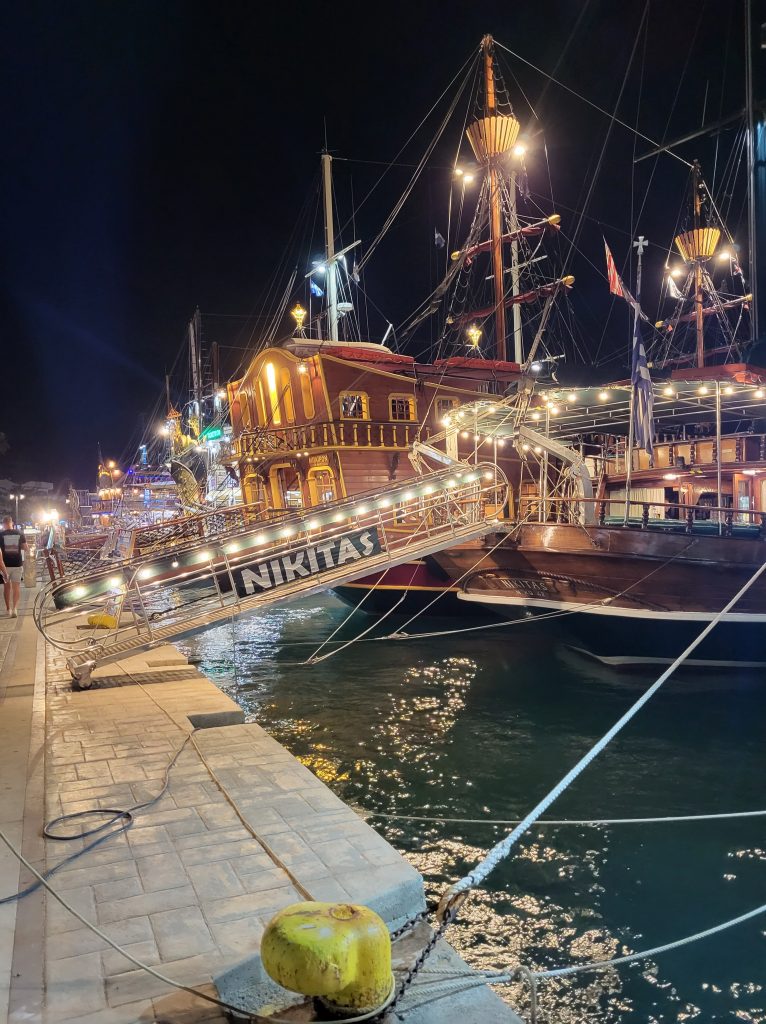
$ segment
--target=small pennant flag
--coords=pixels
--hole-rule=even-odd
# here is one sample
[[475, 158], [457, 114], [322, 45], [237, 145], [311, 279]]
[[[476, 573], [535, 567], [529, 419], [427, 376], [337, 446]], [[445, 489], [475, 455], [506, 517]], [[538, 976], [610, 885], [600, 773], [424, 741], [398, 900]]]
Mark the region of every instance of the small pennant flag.
[[446, 241], [442, 234], [436, 229], [434, 231], [434, 240], [436, 248], [444, 248], [446, 244]]
[[324, 293], [317, 283], [312, 278], [310, 281], [310, 286], [311, 294], [317, 297], [323, 297]]
[[672, 276], [668, 276], [667, 283], [667, 289], [668, 297], [674, 300], [679, 300], [683, 298], [683, 296], [676, 284]]
[[356, 261], [354, 260], [351, 274], [351, 278], [355, 284], [360, 285], [360, 275], [358, 267]]

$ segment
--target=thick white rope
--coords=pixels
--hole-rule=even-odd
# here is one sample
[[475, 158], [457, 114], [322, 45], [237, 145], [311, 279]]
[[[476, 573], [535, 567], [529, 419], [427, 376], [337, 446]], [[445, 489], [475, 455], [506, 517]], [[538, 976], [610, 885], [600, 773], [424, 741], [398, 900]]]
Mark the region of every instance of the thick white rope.
[[[751, 818], [766, 816], [766, 810], [646, 817], [613, 818], [605, 819], [554, 819], [540, 818], [535, 822], [536, 826], [565, 826], [592, 827], [629, 824], [656, 824], [680, 822], [693, 822], [728, 819]], [[369, 818], [380, 818], [396, 821], [409, 821], [439, 824], [443, 823], [506, 826], [519, 824], [522, 819], [512, 819], [508, 820], [481, 818], [438, 817], [400, 814], [366, 810], [361, 810], [361, 816]]]
[[673, 673], [703, 641], [721, 620], [738, 602], [741, 598], [766, 571], [765, 561], [724, 607], [649, 688], [590, 749], [529, 813], [510, 834], [492, 848], [479, 864], [470, 872], [450, 887], [442, 903], [450, 897], [464, 892], [481, 883], [508, 854], [518, 840], [545, 812], [548, 808], [575, 780], [580, 774], [608, 745], [611, 741], [651, 699]]

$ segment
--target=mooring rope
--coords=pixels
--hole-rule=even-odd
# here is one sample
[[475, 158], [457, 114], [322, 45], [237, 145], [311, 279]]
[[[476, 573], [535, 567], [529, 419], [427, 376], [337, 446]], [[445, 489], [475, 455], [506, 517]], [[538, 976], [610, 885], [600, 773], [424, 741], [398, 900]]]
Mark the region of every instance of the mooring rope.
[[676, 670], [703, 641], [723, 618], [766, 571], [765, 561], [698, 635], [648, 689], [588, 751], [505, 838], [495, 845], [481, 861], [466, 875], [451, 886], [441, 901], [440, 914], [453, 902], [454, 898], [481, 883], [509, 853], [518, 840], [545, 812], [552, 803], [570, 786], [586, 767], [608, 746], [611, 741], [651, 699]]

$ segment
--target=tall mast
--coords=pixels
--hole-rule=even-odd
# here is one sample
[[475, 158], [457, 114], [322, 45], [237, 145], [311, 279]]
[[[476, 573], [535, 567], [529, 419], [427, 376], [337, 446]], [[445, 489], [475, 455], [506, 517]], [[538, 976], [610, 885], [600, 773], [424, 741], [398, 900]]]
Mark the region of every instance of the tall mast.
[[[699, 368], [704, 367], [704, 324], [702, 278], [702, 260], [698, 254], [694, 264], [694, 300], [696, 343], [696, 363]], [[693, 203], [693, 224], [695, 235], [699, 235], [701, 209], [700, 186], [700, 165], [696, 159], [693, 164], [692, 175]]]
[[[491, 251], [494, 285], [495, 325], [495, 336], [496, 358], [503, 361], [506, 359], [506, 327], [502, 241], [502, 223], [500, 197], [500, 177], [497, 165], [498, 154], [490, 151], [488, 155]], [[482, 41], [484, 60], [485, 88], [485, 118], [495, 118], [497, 111], [493, 59], [493, 37], [487, 34]]]
[[758, 293], [756, 247], [757, 243], [756, 197], [755, 124], [753, 104], [753, 49], [751, 0], [745, 0], [745, 56], [746, 90], [745, 104], [747, 127], [747, 178], [749, 253], [749, 278], [752, 295], [751, 314], [752, 337], [754, 341], [758, 339]]
[[332, 157], [326, 150], [322, 155], [323, 189], [324, 202], [326, 250], [326, 280], [328, 303], [328, 316], [329, 336], [331, 341], [338, 341], [338, 325], [337, 290], [332, 193]]

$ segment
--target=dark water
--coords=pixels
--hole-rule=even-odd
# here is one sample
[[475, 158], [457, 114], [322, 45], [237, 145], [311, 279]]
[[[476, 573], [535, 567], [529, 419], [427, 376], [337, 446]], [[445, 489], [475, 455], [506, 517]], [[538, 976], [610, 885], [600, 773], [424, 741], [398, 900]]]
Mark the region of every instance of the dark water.
[[[423, 641], [358, 643], [316, 666], [298, 665], [349, 613], [331, 597], [272, 610], [236, 624], [236, 666], [230, 625], [186, 642], [185, 651], [253, 717], [307, 765], [344, 800], [365, 810], [454, 817], [507, 819], [522, 816], [653, 681], [654, 676], [616, 673], [568, 652], [563, 635], [530, 624]], [[519, 962], [537, 968], [583, 963], [655, 946], [710, 926], [766, 902], [766, 818], [714, 822], [593, 827], [536, 827], [465, 905], [450, 940], [477, 968], [500, 969]], [[692, 674], [672, 680], [554, 806], [548, 816], [566, 818], [649, 816], [766, 808], [766, 678]], [[727, 932], [630, 968], [542, 983], [542, 1019], [550, 1023], [718, 1021], [766, 1022], [766, 915]], [[431, 897], [468, 870], [506, 829], [480, 824], [432, 824], [371, 818], [371, 823], [423, 873]], [[354, 636], [372, 621], [359, 616], [335, 638]], [[412, 628], [453, 628], [467, 622], [420, 620]], [[504, 996], [526, 1011], [525, 992], [513, 987]]]

